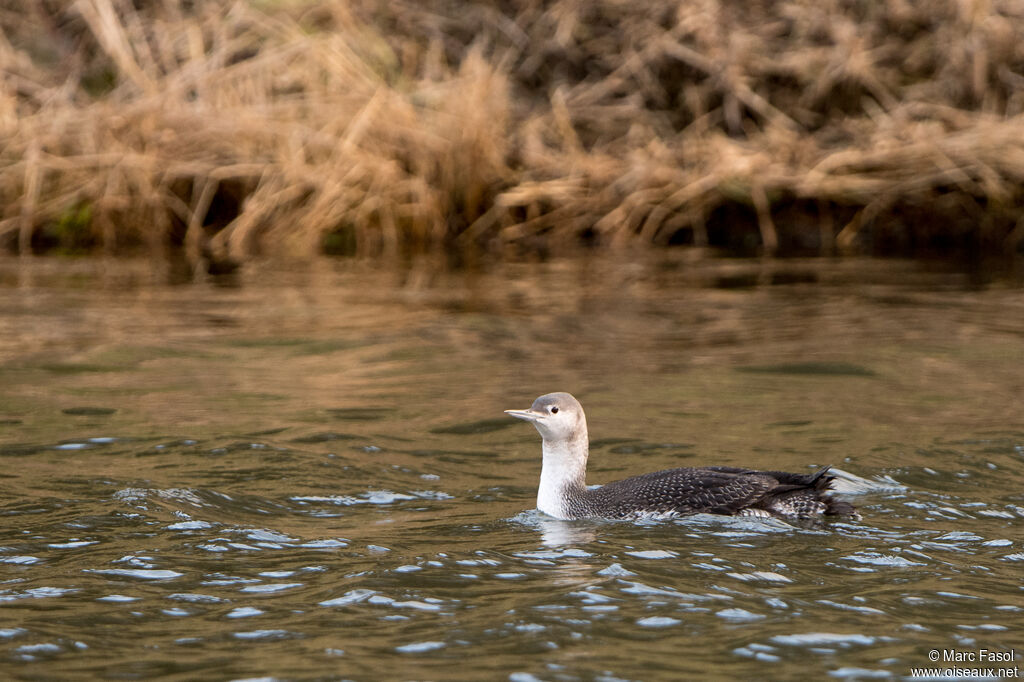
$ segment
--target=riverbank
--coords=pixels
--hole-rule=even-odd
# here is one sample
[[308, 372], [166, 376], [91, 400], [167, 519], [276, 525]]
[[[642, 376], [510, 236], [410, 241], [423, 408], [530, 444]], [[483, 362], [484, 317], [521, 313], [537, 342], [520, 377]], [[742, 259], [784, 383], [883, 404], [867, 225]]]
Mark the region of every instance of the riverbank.
[[126, 0], [52, 1], [0, 14], [7, 43], [0, 121], [7, 143], [0, 154], [0, 246], [11, 252], [119, 252], [172, 249], [224, 263], [267, 253], [391, 256], [430, 250], [513, 252], [635, 245], [711, 245], [736, 253], [791, 255], [977, 253], [1019, 252], [1024, 242], [1024, 4], [1019, 0], [972, 4], [941, 0], [864, 6], [854, 3], [626, 3], [559, 0], [548, 3], [218, 2], [163, 1], [139, 9]]

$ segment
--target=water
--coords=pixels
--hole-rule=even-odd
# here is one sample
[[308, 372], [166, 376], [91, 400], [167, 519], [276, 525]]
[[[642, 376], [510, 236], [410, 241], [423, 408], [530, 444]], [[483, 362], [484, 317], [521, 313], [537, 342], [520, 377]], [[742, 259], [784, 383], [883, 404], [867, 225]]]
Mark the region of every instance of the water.
[[[233, 282], [167, 286], [145, 264], [50, 260], [0, 264], [0, 661], [11, 679], [477, 679], [904, 678], [916, 667], [1011, 669], [1022, 664], [1024, 458], [1024, 300], [1015, 285], [972, 286], [966, 279], [892, 263], [703, 263], [672, 256], [620, 264], [601, 259], [503, 266], [488, 274], [452, 273], [426, 264], [395, 271], [327, 261], [298, 274], [255, 265]], [[531, 427], [501, 414], [551, 390], [572, 390], [587, 409], [593, 443], [589, 481], [595, 483], [671, 466], [715, 463], [806, 471], [829, 462], [839, 467], [863, 518], [795, 528], [781, 521], [700, 516], [663, 522], [558, 522], [532, 511], [539, 468], [539, 437]], [[950, 662], [942, 656], [979, 656], [982, 649], [1017, 656], [1010, 662]]]

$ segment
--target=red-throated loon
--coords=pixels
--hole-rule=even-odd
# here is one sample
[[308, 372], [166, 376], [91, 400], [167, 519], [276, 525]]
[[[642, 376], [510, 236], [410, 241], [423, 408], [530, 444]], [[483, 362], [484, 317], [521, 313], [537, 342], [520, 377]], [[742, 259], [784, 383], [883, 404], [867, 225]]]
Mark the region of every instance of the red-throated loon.
[[537, 398], [529, 410], [506, 410], [507, 414], [532, 423], [543, 437], [543, 462], [537, 501], [539, 511], [560, 519], [576, 519], [592, 517], [618, 518], [652, 516], [667, 517], [701, 513], [728, 515], [810, 517], [824, 515], [856, 515], [856, 509], [848, 503], [834, 499], [829, 495], [832, 479], [827, 466], [813, 474], [799, 474], [721, 466], [672, 469], [636, 476], [588, 490], [585, 481], [589, 444], [585, 415], [581, 404], [569, 393], [551, 393]]

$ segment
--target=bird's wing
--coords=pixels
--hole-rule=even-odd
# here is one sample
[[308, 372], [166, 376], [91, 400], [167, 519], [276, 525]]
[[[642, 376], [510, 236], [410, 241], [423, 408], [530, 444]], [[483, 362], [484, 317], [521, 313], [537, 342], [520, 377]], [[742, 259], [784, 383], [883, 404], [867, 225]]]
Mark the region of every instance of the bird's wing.
[[602, 506], [625, 514], [640, 508], [651, 511], [661, 512], [730, 514], [756, 503], [780, 483], [770, 476], [742, 470], [730, 471], [714, 468], [680, 468], [650, 473], [607, 484], [594, 492]]

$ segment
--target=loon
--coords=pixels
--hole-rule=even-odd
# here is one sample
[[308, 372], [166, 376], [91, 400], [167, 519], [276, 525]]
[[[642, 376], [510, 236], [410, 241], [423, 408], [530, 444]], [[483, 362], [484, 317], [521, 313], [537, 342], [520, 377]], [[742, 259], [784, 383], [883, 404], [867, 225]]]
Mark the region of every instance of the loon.
[[672, 469], [635, 476], [591, 489], [585, 483], [589, 445], [586, 421], [582, 406], [570, 393], [559, 392], [540, 396], [528, 410], [504, 410], [510, 416], [531, 422], [543, 437], [543, 462], [536, 507], [552, 517], [568, 520], [594, 517], [611, 518], [673, 517], [701, 513], [766, 517], [773, 516], [807, 518], [825, 515], [858, 515], [853, 505], [830, 497], [832, 477], [829, 465], [810, 475], [722, 466]]

